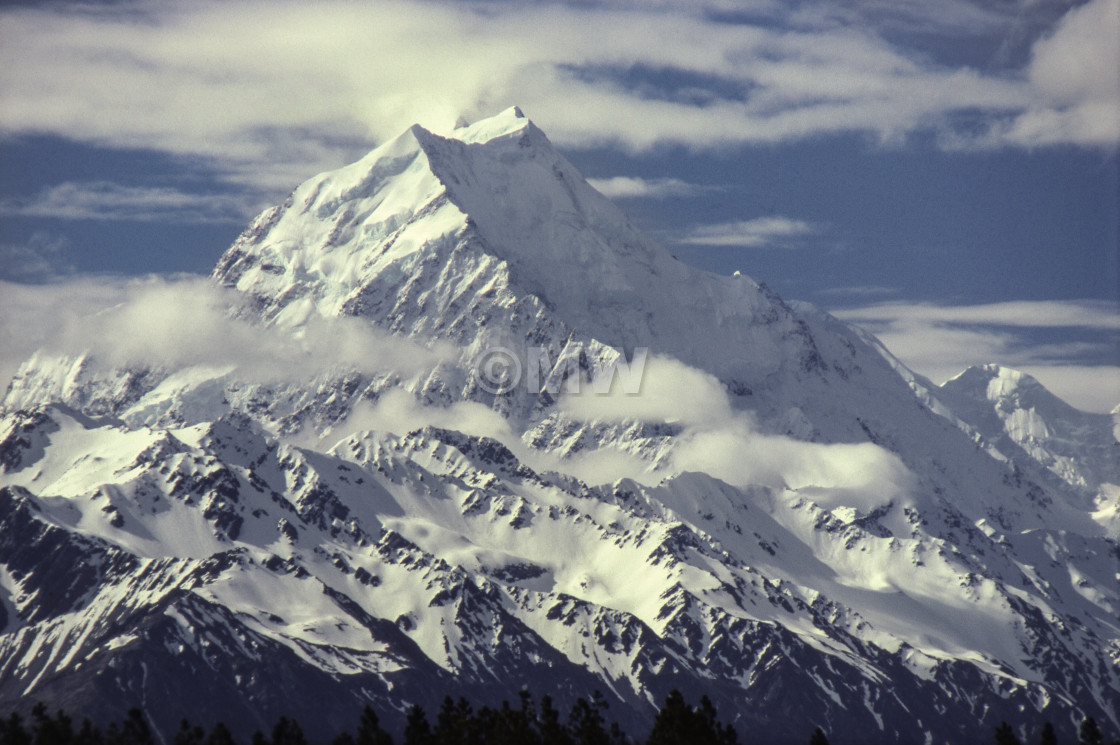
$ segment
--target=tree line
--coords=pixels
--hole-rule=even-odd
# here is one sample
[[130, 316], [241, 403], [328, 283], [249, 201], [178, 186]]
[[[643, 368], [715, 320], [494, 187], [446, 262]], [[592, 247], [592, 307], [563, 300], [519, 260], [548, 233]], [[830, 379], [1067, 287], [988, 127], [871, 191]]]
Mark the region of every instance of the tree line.
[[[597, 690], [590, 699], [578, 698], [564, 722], [547, 694], [536, 703], [527, 691], [522, 691], [517, 707], [504, 700], [500, 707], [475, 709], [464, 699], [445, 698], [433, 722], [419, 705], [411, 706], [398, 739], [384, 729], [375, 711], [366, 705], [353, 732], [343, 732], [332, 739], [331, 745], [537, 745], [739, 745], [738, 735], [730, 724], [720, 722], [714, 706], [705, 695], [695, 707], [688, 705], [680, 691], [673, 690], [662, 705], [646, 738], [635, 740], [606, 718], [607, 702]], [[124, 720], [101, 727], [85, 719], [79, 726], [61, 709], [52, 715], [42, 703], [35, 705], [28, 720], [14, 712], [0, 719], [0, 745], [161, 745], [141, 708], [132, 708]], [[218, 722], [209, 730], [183, 719], [172, 745], [241, 745], [224, 723]], [[257, 730], [248, 745], [309, 745], [308, 737], [295, 719], [281, 716], [268, 734]], [[1054, 728], [1048, 721], [1040, 728], [1037, 740], [1022, 742], [1008, 723], [1002, 721], [989, 741], [1001, 745], [1060, 745]], [[1079, 727], [1077, 745], [1106, 745], [1104, 736], [1093, 717], [1086, 717]], [[828, 735], [818, 726], [808, 737], [808, 745], [828, 745]], [[1120, 745], [1119, 737], [1108, 745]], [[322, 742], [313, 736], [310, 742]]]

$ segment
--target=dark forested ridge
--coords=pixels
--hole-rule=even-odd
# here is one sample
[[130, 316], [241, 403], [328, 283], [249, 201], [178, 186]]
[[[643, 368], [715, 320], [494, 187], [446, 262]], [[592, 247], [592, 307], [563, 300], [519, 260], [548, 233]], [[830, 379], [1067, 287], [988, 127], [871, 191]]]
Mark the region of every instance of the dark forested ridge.
[[[238, 742], [224, 722], [218, 722], [208, 731], [184, 718], [172, 741], [153, 731], [143, 710], [133, 707], [124, 720], [100, 727], [85, 719], [79, 724], [63, 711], [49, 712], [44, 704], [35, 705], [27, 719], [14, 712], [0, 719], [0, 745], [625, 745], [765, 745], [796, 740], [795, 733], [745, 733], [742, 739], [732, 726], [721, 722], [711, 701], [704, 696], [696, 707], [688, 704], [680, 692], [673, 689], [662, 705], [647, 736], [634, 740], [606, 717], [607, 703], [597, 690], [590, 699], [579, 698], [564, 721], [547, 694], [536, 703], [528, 692], [522, 690], [517, 707], [504, 700], [499, 708], [484, 706], [476, 710], [464, 699], [445, 698], [433, 722], [418, 704], [408, 710], [402, 732], [390, 733], [383, 727], [377, 713], [367, 705], [354, 729], [327, 739], [305, 731], [296, 720], [280, 716], [270, 733], [255, 731], [249, 743]], [[1064, 733], [1063, 740], [1049, 721], [1034, 729], [1032, 739], [1023, 740], [1011, 725], [1003, 721], [989, 736], [979, 731], [974, 742], [1001, 745], [1107, 745], [1120, 745], [1120, 737], [1108, 741], [1092, 717], [1085, 718], [1076, 732]], [[818, 726], [801, 741], [813, 745], [829, 745], [828, 735]], [[914, 743], [924, 740], [921, 732], [915, 732]]]

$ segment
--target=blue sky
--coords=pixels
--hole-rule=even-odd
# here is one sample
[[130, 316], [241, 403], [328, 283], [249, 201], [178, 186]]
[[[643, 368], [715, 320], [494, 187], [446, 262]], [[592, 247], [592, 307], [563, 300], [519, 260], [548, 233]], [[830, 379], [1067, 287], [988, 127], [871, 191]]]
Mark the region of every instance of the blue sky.
[[[0, 8], [0, 277], [7, 304], [54, 301], [93, 287], [91, 276], [119, 285], [122, 275], [206, 273], [252, 215], [313, 174], [348, 163], [416, 121], [438, 132], [518, 104], [587, 177], [681, 259], [722, 274], [740, 269], [790, 298], [808, 301], [872, 329], [908, 364], [939, 382], [971, 364], [995, 361], [1026, 370], [1081, 408], [1105, 411], [1120, 402], [1118, 225], [1120, 221], [1120, 0], [938, 0], [550, 2], [198, 2], [174, 4], [143, 1], [111, 3], [9, 3]], [[8, 375], [34, 338], [8, 323], [1, 333], [0, 376]]]

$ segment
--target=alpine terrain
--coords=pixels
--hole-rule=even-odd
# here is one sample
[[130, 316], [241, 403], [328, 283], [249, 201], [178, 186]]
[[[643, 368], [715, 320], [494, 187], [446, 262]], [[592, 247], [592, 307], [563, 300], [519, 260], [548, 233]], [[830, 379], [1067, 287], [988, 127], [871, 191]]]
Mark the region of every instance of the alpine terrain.
[[[834, 743], [973, 742], [1000, 722], [1050, 722], [1068, 730], [1090, 715], [1108, 732], [1120, 730], [1120, 465], [1113, 418], [1075, 411], [1025, 374], [994, 366], [970, 369], [940, 388], [900, 364], [877, 340], [807, 305], [786, 302], [748, 276], [721, 277], [690, 268], [646, 238], [572, 167], [518, 109], [439, 136], [416, 125], [354, 164], [313, 178], [255, 220], [219, 261], [210, 278], [224, 321], [274, 345], [282, 362], [284, 345], [312, 351], [309, 365], [124, 360], [90, 351], [43, 350], [23, 365], [0, 406], [0, 706], [28, 710], [35, 701], [106, 721], [139, 704], [168, 742], [184, 716], [204, 724], [224, 719], [240, 738], [286, 714], [323, 737], [350, 727], [367, 703], [395, 727], [414, 702], [434, 712], [445, 694], [493, 705], [525, 688], [565, 706], [599, 688], [611, 706], [606, 715], [639, 733], [674, 687], [694, 702], [705, 694], [748, 743], [752, 732], [799, 744], [819, 725]], [[182, 322], [186, 340], [201, 315]]]

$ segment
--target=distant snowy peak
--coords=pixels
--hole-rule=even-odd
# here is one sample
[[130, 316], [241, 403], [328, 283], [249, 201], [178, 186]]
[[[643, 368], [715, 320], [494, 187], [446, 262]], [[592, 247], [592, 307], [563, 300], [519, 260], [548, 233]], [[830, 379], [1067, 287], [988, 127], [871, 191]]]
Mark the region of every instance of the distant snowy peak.
[[970, 367], [940, 387], [940, 397], [953, 408], [955, 412], [980, 428], [982, 432], [990, 433], [995, 425], [1017, 442], [1042, 441], [1065, 437], [1085, 429], [1093, 429], [1111, 421], [1111, 416], [1084, 412], [1074, 408], [1055, 395], [1036, 379], [1023, 372], [995, 364]]
[[1038, 380], [1026, 373], [996, 364], [987, 364], [968, 368], [942, 386], [942, 391], [951, 394], [961, 394], [974, 400], [981, 391], [985, 400], [1001, 408], [1039, 408], [1066, 416], [1074, 415], [1077, 410], [1067, 404], [1048, 390]]
[[1120, 484], [1120, 447], [1117, 443], [1120, 423], [1115, 415], [1096, 414], [1080, 411], [1061, 400], [1029, 374], [994, 364], [969, 368], [940, 387], [937, 395], [954, 413], [1006, 456], [1019, 462], [1024, 454], [1080, 490], [1095, 493], [1102, 489], [1110, 493], [1115, 490], [1107, 486]]
[[805, 327], [778, 297], [747, 277], [720, 277], [684, 266], [661, 247], [644, 237], [618, 208], [597, 191], [551, 145], [544, 133], [514, 108], [441, 137], [417, 125], [354, 164], [314, 177], [297, 188], [285, 203], [262, 214], [220, 260], [213, 278], [257, 298], [264, 316], [280, 323], [298, 324], [309, 314], [362, 316], [398, 333], [448, 340], [477, 349], [483, 336], [491, 343], [565, 343], [572, 331], [616, 350], [644, 346], [715, 373], [721, 378], [759, 381], [783, 371], [795, 374], [817, 355]]

